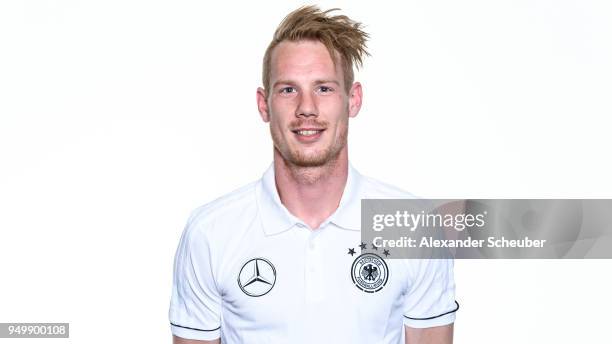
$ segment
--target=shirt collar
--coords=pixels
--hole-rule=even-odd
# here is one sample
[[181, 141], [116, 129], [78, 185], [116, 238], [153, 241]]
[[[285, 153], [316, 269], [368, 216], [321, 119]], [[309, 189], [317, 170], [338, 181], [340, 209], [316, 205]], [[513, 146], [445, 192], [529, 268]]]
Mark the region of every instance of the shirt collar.
[[[276, 186], [273, 163], [266, 171], [256, 187], [256, 195], [258, 208], [261, 216], [264, 232], [268, 235], [274, 235], [285, 231], [299, 224], [303, 224], [303, 221], [291, 214], [281, 202]], [[331, 223], [343, 229], [359, 231], [361, 224], [361, 217], [360, 213], [361, 207], [361, 192], [362, 176], [349, 163], [347, 181], [339, 205], [335, 212], [326, 220], [321, 224], [321, 228]]]

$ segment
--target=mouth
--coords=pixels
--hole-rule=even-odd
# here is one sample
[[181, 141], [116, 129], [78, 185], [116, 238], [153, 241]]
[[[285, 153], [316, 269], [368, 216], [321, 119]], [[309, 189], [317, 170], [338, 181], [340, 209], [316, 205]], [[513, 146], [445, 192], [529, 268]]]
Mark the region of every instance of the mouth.
[[300, 128], [298, 129], [292, 130], [292, 131], [296, 136], [299, 141], [304, 142], [312, 142], [317, 140], [325, 130], [326, 129], [314, 128]]

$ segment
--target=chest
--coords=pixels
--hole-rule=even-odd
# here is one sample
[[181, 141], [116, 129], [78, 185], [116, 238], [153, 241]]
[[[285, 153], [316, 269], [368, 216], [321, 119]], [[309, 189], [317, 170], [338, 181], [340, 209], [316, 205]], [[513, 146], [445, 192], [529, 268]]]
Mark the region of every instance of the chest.
[[359, 233], [338, 230], [313, 234], [296, 232], [288, 233], [271, 238], [246, 240], [231, 258], [223, 268], [223, 276], [219, 279], [225, 317], [232, 319], [234, 324], [239, 324], [241, 334], [252, 329], [265, 327], [279, 333], [307, 332], [316, 329], [320, 332], [339, 333], [362, 333], [368, 328], [375, 332], [399, 314], [406, 285], [406, 273], [397, 261], [386, 259], [383, 253], [362, 244]]

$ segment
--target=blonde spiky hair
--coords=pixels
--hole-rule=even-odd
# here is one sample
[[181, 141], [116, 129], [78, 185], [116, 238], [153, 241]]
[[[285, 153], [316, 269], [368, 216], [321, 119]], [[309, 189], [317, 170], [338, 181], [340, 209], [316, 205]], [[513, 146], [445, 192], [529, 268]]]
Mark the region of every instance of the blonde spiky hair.
[[362, 30], [363, 24], [354, 21], [344, 15], [331, 16], [330, 12], [338, 10], [338, 8], [322, 11], [315, 5], [300, 7], [286, 16], [276, 30], [264, 56], [262, 78], [266, 94], [269, 94], [272, 50], [283, 41], [290, 41], [313, 40], [318, 41], [325, 45], [336, 66], [336, 58], [339, 57], [343, 71], [346, 92], [349, 92], [354, 80], [353, 64], [357, 67], [363, 66], [363, 57], [368, 55], [366, 43], [369, 35]]

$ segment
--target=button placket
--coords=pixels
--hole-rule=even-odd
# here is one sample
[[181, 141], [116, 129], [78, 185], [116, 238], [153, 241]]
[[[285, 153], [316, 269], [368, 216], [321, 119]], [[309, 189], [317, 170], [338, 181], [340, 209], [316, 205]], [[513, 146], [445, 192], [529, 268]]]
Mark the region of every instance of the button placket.
[[309, 302], [317, 302], [323, 300], [324, 296], [323, 281], [324, 283], [323, 258], [323, 253], [319, 244], [318, 243], [319, 237], [321, 233], [311, 233], [308, 239], [308, 242], [306, 250], [306, 269], [305, 273], [306, 285], [306, 297]]

